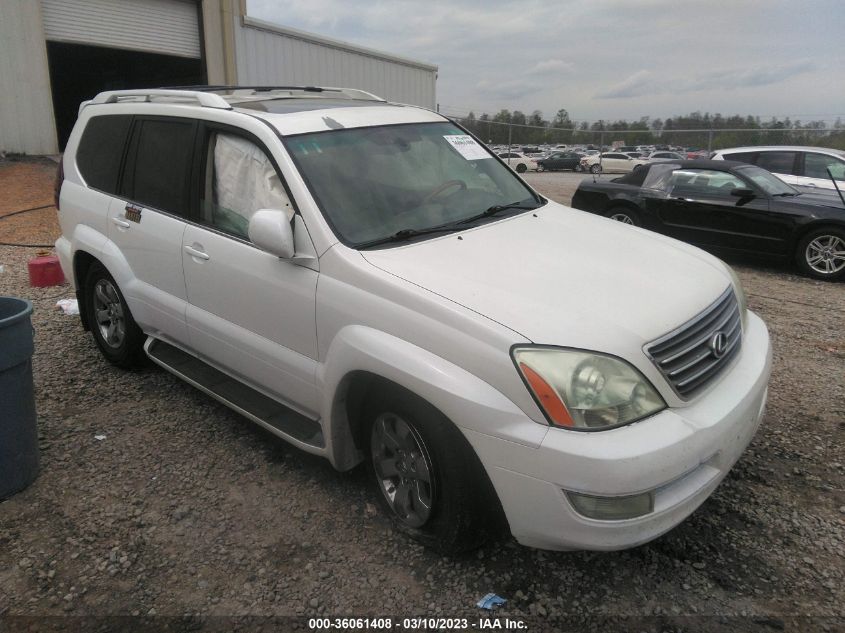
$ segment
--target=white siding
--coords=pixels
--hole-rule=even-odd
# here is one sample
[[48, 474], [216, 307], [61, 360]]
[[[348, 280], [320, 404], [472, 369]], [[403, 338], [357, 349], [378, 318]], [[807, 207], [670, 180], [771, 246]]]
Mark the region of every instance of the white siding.
[[33, 154], [54, 154], [57, 150], [57, 144], [51, 97], [46, 48], [42, 27], [40, 6], [37, 2], [21, 1], [9, 2], [2, 0], [0, 4], [0, 40], [3, 49], [0, 58], [0, 151]]
[[246, 17], [235, 17], [235, 43], [238, 85], [310, 85], [355, 88], [364, 90], [392, 101], [434, 108], [437, 70], [436, 66], [364, 48]]
[[44, 29], [48, 40], [86, 44], [195, 58], [200, 58], [199, 24], [196, 4], [190, 1], [178, 0], [42, 0], [44, 19]]

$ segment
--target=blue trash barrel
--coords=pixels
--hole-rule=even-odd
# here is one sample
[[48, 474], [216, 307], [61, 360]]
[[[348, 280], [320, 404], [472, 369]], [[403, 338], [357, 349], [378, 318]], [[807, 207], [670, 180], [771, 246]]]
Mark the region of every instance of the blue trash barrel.
[[31, 358], [34, 350], [33, 333], [31, 322], [32, 304], [28, 300], [10, 297], [0, 297], [0, 499], [4, 499], [24, 489], [34, 481], [38, 474], [39, 462], [36, 416]]

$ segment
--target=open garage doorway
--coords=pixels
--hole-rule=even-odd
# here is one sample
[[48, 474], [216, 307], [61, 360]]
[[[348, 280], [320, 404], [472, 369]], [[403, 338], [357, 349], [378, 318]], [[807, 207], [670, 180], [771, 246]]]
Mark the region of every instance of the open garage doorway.
[[63, 151], [77, 116], [80, 102], [91, 98], [101, 91], [108, 90], [201, 84], [205, 82], [202, 64], [200, 59], [94, 46], [47, 41], [50, 77], [59, 148]]

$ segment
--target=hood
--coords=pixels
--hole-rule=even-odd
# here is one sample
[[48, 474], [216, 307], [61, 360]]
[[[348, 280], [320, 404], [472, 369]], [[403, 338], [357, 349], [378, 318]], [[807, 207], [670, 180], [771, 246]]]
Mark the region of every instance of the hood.
[[799, 204], [836, 208], [845, 212], [845, 205], [834, 188], [827, 189], [819, 188], [806, 188], [796, 187], [801, 192], [801, 196], [780, 198], [778, 199]]
[[671, 331], [712, 304], [731, 282], [722, 262], [692, 246], [653, 233], [550, 202], [542, 208], [462, 232], [404, 246], [361, 253], [369, 263], [400, 278], [446, 298], [495, 321], [535, 343], [621, 351], [612, 339], [621, 337], [624, 348], [632, 350]]

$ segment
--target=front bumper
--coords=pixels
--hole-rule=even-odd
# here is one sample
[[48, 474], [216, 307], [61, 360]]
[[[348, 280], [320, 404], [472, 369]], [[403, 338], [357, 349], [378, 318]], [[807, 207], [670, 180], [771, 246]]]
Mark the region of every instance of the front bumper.
[[[465, 434], [481, 459], [498, 494], [514, 537], [522, 544], [543, 549], [565, 550], [570, 549], [614, 550], [636, 546], [658, 537], [685, 519], [712, 493], [750, 442], [759, 425], [765, 407], [771, 364], [771, 346], [764, 322], [749, 311], [740, 357], [715, 385], [687, 407], [669, 409], [637, 423], [604, 432], [580, 433], [550, 427], [539, 447], [530, 447], [466, 429]], [[654, 511], [638, 518], [612, 521], [590, 519], [575, 512], [564, 491], [600, 496], [622, 496], [654, 491]]]

